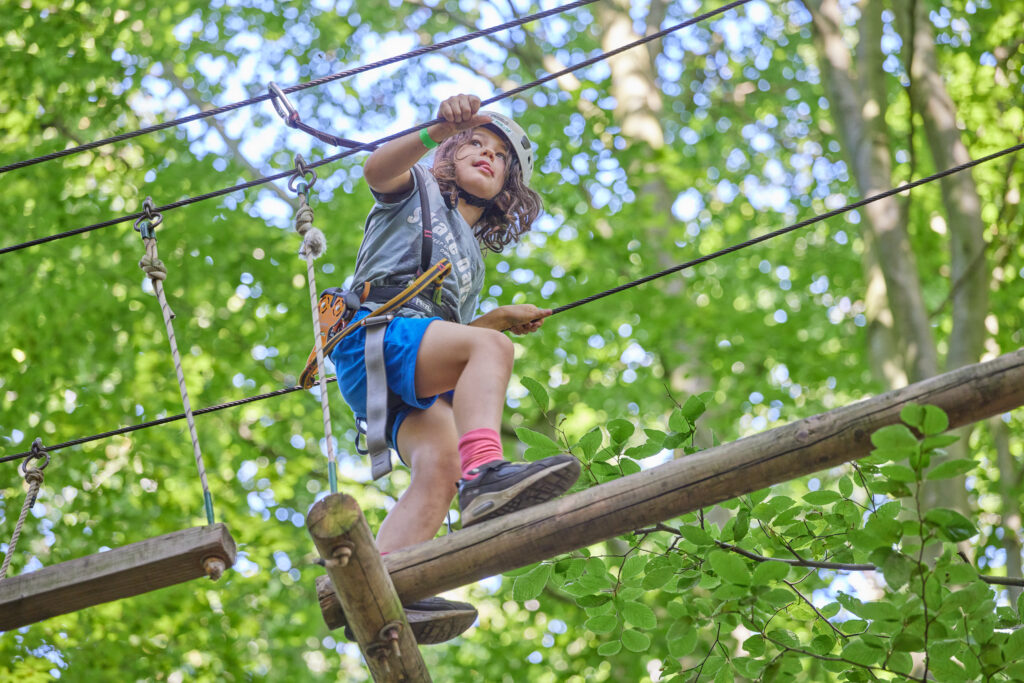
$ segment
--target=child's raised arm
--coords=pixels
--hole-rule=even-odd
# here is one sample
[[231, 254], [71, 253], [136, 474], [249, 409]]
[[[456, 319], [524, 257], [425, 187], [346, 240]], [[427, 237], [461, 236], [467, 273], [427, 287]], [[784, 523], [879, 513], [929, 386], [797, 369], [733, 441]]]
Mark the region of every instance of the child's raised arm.
[[[429, 150], [419, 132], [409, 134], [386, 143], [374, 151], [367, 159], [364, 165], [364, 176], [371, 189], [381, 194], [402, 193], [412, 188], [411, 167]], [[475, 96], [461, 94], [445, 99], [439, 107], [438, 116], [445, 121], [429, 126], [425, 131], [432, 141], [438, 144], [460, 131], [489, 123], [490, 117], [476, 114], [481, 105], [480, 99]]]

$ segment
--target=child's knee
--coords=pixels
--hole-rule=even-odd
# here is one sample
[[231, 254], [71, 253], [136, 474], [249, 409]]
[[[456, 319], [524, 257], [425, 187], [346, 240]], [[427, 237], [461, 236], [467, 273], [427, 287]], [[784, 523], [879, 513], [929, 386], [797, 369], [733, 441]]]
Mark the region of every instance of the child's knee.
[[514, 346], [512, 340], [504, 333], [493, 330], [484, 329], [477, 344], [484, 355], [495, 363], [505, 366], [511, 369], [514, 358]]

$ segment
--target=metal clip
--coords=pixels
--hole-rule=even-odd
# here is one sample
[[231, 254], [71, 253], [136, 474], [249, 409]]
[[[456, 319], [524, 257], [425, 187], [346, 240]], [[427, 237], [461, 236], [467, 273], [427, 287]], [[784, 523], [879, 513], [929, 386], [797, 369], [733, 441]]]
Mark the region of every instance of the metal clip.
[[134, 222], [134, 229], [139, 232], [144, 239], [148, 238], [150, 239], [155, 238], [155, 228], [162, 223], [162, 215], [156, 212], [154, 203], [151, 197], [147, 196], [143, 203], [143, 208], [142, 215]]
[[[317, 174], [312, 168], [308, 168], [301, 154], [295, 154], [295, 172], [289, 177], [288, 184], [289, 190], [301, 194], [306, 194], [314, 185], [317, 179]], [[308, 183], [303, 182], [297, 188], [295, 184], [298, 181], [302, 181], [308, 176], [312, 176]]]
[[41, 438], [36, 438], [33, 442], [31, 448], [31, 455], [22, 463], [22, 474], [27, 474], [29, 465], [35, 460], [45, 460], [41, 465], [32, 465], [33, 469], [41, 471], [45, 469], [50, 462], [50, 456], [47, 451], [43, 448]]
[[290, 102], [282, 89], [273, 82], [269, 82], [269, 91], [271, 95], [271, 101], [275, 109], [289, 127], [295, 127], [300, 118], [298, 113]]

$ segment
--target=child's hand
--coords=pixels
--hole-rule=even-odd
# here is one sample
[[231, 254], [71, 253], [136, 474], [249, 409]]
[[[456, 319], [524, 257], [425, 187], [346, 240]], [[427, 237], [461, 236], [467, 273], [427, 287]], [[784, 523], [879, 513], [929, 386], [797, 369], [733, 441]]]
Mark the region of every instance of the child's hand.
[[543, 319], [552, 314], [552, 309], [542, 309], [530, 304], [501, 306], [500, 309], [506, 318], [506, 329], [517, 335], [532, 333], [539, 329], [543, 323]]
[[446, 122], [445, 126], [450, 128], [445, 133], [444, 137], [449, 137], [460, 131], [486, 124], [491, 122], [491, 117], [484, 115], [478, 115], [477, 113], [481, 106], [481, 101], [477, 96], [460, 94], [444, 100], [439, 107], [438, 116]]

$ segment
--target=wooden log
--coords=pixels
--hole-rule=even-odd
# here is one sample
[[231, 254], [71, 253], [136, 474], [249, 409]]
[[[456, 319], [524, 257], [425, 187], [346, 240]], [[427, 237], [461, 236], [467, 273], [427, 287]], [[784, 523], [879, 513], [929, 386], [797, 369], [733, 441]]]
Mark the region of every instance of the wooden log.
[[5, 631], [107, 602], [137, 595], [205, 576], [216, 580], [236, 559], [236, 546], [225, 525], [220, 523], [209, 526], [190, 528], [51, 566], [0, 581], [0, 631]]
[[404, 610], [384, 565], [366, 520], [355, 499], [345, 494], [331, 494], [314, 504], [307, 515], [307, 527], [323, 560], [333, 587], [335, 624], [340, 625], [346, 619], [370, 669], [374, 682], [404, 681], [417, 682], [431, 680], [407, 620]]
[[[872, 450], [870, 435], [879, 428], [899, 422], [899, 411], [909, 403], [937, 405], [949, 415], [951, 430], [1024, 405], [1024, 349], [984, 363], [967, 366], [891, 392], [686, 457], [436, 539], [388, 554], [383, 560], [402, 602], [408, 603], [500, 573], [546, 559], [775, 484], [864, 457]], [[325, 620], [332, 605], [323, 605]]]

